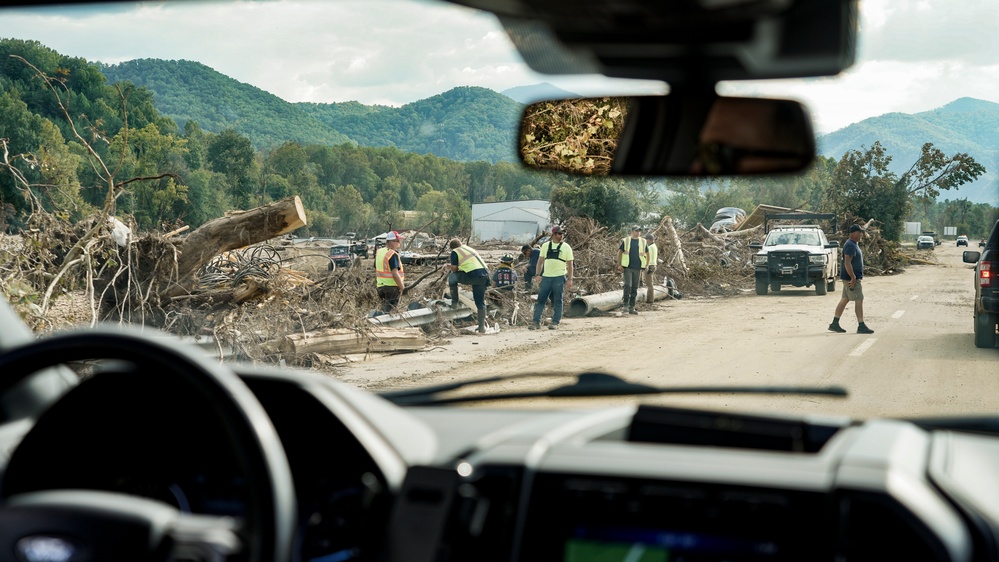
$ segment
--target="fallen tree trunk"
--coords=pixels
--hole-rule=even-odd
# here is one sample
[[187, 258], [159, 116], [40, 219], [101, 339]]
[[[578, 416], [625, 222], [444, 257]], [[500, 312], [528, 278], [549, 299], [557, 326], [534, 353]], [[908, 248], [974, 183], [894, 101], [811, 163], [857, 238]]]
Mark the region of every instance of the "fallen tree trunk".
[[192, 292], [195, 285], [197, 271], [214, 257], [226, 251], [244, 247], [270, 239], [295, 230], [307, 224], [304, 208], [299, 197], [293, 196], [271, 204], [245, 211], [236, 211], [208, 222], [189, 234], [178, 247], [179, 253], [176, 265], [177, 281], [169, 285], [161, 295], [168, 298]]
[[297, 357], [313, 353], [340, 355], [377, 352], [414, 351], [423, 349], [427, 344], [426, 335], [418, 328], [381, 328], [367, 332], [360, 332], [350, 329], [337, 328], [311, 332], [303, 334], [299, 333], [291, 334], [263, 344], [265, 350]]
[[669, 240], [675, 253], [667, 263], [671, 265], [675, 261], [679, 262], [678, 267], [685, 276], [689, 272], [686, 263], [682, 246], [680, 239], [672, 223], [672, 220], [664, 221], [665, 229]]

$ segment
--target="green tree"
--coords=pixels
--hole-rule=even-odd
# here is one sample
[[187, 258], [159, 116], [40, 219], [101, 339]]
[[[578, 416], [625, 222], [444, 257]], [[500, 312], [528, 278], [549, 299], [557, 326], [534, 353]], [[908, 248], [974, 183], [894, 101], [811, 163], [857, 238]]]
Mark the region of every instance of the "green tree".
[[222, 174], [228, 179], [228, 187], [232, 190], [229, 194], [230, 198], [237, 204], [246, 208], [254, 206], [254, 187], [252, 181], [252, 176], [255, 154], [249, 138], [241, 135], [232, 129], [227, 129], [211, 140], [207, 148], [206, 156], [212, 170]]
[[368, 219], [364, 203], [358, 190], [352, 185], [338, 187], [333, 193], [331, 199], [331, 206], [332, 212], [337, 218], [335, 229], [344, 232], [360, 230]]
[[639, 209], [634, 192], [626, 188], [621, 181], [602, 178], [591, 178], [581, 181], [574, 177], [564, 185], [553, 189], [550, 198], [550, 214], [554, 221], [563, 223], [574, 217], [587, 217], [614, 230], [623, 224], [637, 221], [639, 217]]
[[916, 201], [927, 207], [933, 203], [941, 190], [949, 190], [976, 179], [985, 172], [985, 168], [964, 152], [948, 157], [930, 143], [924, 144], [919, 158], [899, 177], [887, 169], [891, 159], [878, 141], [871, 148], [863, 151], [857, 150], [847, 152], [836, 166], [826, 197], [834, 203], [838, 212], [880, 221], [883, 237], [895, 241], [900, 240], [904, 221], [910, 214]]
[[232, 203], [224, 189], [220, 188], [219, 184], [226, 181], [224, 176], [204, 169], [190, 171], [185, 177], [187, 188], [187, 197], [190, 203], [181, 216], [192, 228], [196, 228], [209, 221], [224, 215], [226, 211], [232, 209]]
[[836, 212], [846, 216], [854, 216], [864, 219], [875, 219], [881, 223], [881, 235], [888, 240], [898, 241], [901, 237], [903, 221], [908, 215], [912, 204], [905, 185], [887, 168], [891, 160], [878, 141], [871, 148], [864, 151], [856, 150], [847, 152], [839, 162], [835, 170], [829, 188], [829, 200], [835, 204]]

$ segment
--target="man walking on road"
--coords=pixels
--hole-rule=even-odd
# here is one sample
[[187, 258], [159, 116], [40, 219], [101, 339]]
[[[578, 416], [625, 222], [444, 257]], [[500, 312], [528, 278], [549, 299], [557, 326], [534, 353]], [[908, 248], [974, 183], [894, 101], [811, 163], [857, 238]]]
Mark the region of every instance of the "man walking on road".
[[558, 328], [563, 313], [563, 289], [571, 289], [573, 277], [573, 254], [572, 249], [564, 240], [564, 230], [558, 226], [554, 226], [552, 231], [550, 240], [541, 245], [538, 266], [538, 274], [541, 278], [537, 300], [534, 311], [533, 321], [528, 329], [534, 330], [539, 329], [542, 315], [548, 300], [551, 296], [553, 308], [553, 317], [548, 329], [553, 330]]
[[857, 333], [864, 334], [871, 334], [875, 332], [864, 324], [863, 305], [864, 296], [862, 291], [863, 265], [863, 259], [862, 252], [858, 244], [865, 231], [861, 226], [855, 224], [849, 228], [849, 238], [843, 246], [843, 262], [841, 270], [841, 278], [844, 282], [842, 296], [836, 307], [834, 318], [828, 329], [834, 332], [843, 333], [847, 331], [840, 326], [840, 318], [849, 302], [854, 301], [858, 324]]
[[629, 307], [628, 314], [639, 314], [635, 308], [638, 288], [641, 277], [649, 262], [649, 254], [645, 239], [641, 238], [641, 228], [637, 225], [632, 227], [630, 237], [623, 238], [619, 250], [619, 263], [618, 270], [623, 272], [623, 291], [622, 304]]
[[456, 307], [459, 301], [458, 284], [471, 285], [477, 312], [478, 327], [476, 331], [480, 333], [485, 333], [485, 315], [486, 311], [485, 298], [486, 289], [490, 283], [489, 272], [477, 251], [462, 243], [460, 239], [455, 238], [448, 243], [452, 251], [450, 255], [450, 268], [452, 272], [448, 277], [452, 307]]
[[401, 236], [395, 231], [391, 231], [386, 236], [386, 246], [379, 249], [375, 254], [376, 284], [377, 293], [382, 302], [381, 311], [388, 313], [393, 313], [398, 303], [401, 295], [405, 288], [403, 267], [397, 250], [401, 242]]

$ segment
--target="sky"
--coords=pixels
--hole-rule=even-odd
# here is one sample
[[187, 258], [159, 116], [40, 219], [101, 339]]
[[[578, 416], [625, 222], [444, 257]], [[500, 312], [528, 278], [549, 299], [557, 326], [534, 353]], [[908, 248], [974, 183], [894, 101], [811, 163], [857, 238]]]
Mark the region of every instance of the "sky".
[[[420, 0], [277, 0], [218, 2], [175, 1], [0, 10], [0, 38], [34, 39], [64, 55], [112, 64], [142, 58], [197, 61], [237, 80], [257, 87], [290, 102], [352, 102], [396, 106], [431, 97], [457, 86], [480, 86], [498, 91], [546, 82], [581, 95], [632, 93], [664, 89], [658, 84], [620, 81], [612, 85], [586, 77], [538, 75], [526, 66], [493, 16], [465, 8]], [[721, 84], [721, 94], [794, 98], [808, 106], [818, 133], [828, 133], [867, 118], [893, 112], [915, 113], [935, 109], [963, 96], [999, 103], [999, 3], [995, 0], [861, 0], [857, 63], [836, 77]]]

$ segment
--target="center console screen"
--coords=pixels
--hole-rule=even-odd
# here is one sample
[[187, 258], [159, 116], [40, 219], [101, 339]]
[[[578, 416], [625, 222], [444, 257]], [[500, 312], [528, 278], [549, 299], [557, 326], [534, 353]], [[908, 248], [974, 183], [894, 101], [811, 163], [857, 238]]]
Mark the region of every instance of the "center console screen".
[[670, 482], [608, 477], [585, 477], [546, 474], [536, 477], [528, 508], [526, 529], [521, 546], [520, 560], [552, 562], [714, 562], [812, 560], [832, 560], [836, 533], [835, 509], [824, 494], [715, 484]]

